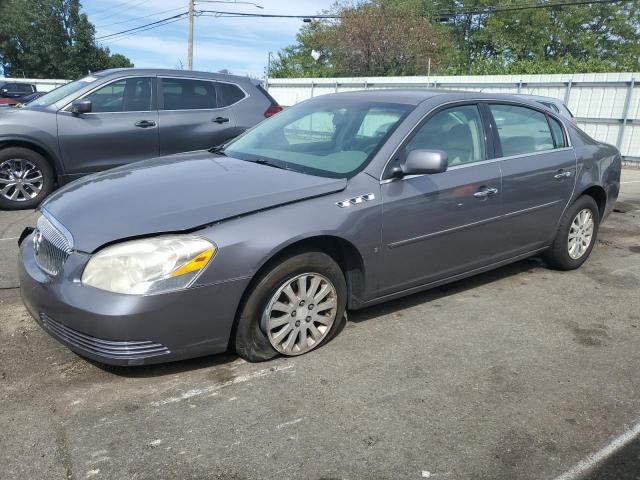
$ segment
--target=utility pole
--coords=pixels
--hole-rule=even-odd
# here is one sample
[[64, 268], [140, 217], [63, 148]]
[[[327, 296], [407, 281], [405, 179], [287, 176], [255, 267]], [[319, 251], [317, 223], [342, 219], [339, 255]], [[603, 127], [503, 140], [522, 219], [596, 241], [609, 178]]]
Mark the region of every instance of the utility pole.
[[[189, 0], [188, 13], [188, 49], [187, 70], [193, 70], [193, 33], [194, 27], [195, 5], [196, 0]], [[227, 4], [231, 3], [237, 5], [251, 5], [257, 8], [261, 9], [265, 8], [260, 5], [251, 1], [241, 0], [197, 0], [199, 4], [204, 3], [223, 3]], [[200, 15], [201, 11], [197, 14]]]
[[193, 40], [194, 18], [194, 6], [195, 0], [189, 0], [188, 19], [189, 24], [188, 27], [188, 51], [187, 70], [193, 70]]

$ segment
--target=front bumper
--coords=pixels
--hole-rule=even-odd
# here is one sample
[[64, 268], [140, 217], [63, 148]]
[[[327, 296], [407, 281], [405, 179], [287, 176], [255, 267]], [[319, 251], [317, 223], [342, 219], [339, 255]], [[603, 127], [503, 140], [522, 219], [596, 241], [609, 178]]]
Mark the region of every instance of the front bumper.
[[227, 347], [237, 307], [249, 279], [242, 279], [191, 288], [182, 291], [146, 296], [122, 295], [84, 286], [77, 280], [88, 257], [72, 253], [61, 272], [55, 277], [48, 276], [36, 264], [32, 243], [28, 236], [20, 246], [19, 275], [23, 302], [34, 319], [52, 336], [78, 354], [105, 364], [118, 365], [137, 365], [166, 362], [223, 352]]

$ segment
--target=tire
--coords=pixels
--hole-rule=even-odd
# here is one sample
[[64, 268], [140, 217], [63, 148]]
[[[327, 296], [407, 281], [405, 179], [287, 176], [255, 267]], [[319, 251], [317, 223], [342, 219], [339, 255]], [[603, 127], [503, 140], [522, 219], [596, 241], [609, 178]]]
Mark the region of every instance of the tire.
[[[257, 362], [269, 360], [280, 354], [287, 356], [296, 356], [312, 350], [325, 343], [335, 336], [344, 320], [347, 300], [347, 288], [344, 274], [336, 262], [327, 254], [316, 251], [299, 251], [279, 260], [267, 271], [254, 281], [249, 293], [240, 309], [232, 342], [233, 347], [238, 355], [250, 362]], [[301, 295], [300, 288], [301, 283], [309, 294], [316, 287], [316, 298], [321, 298], [319, 303], [315, 306], [313, 295]], [[336, 306], [326, 310], [321, 309], [330, 305], [332, 298]], [[291, 294], [295, 294], [296, 302], [291, 300]], [[291, 286], [291, 292], [286, 289], [287, 285]], [[335, 314], [330, 323], [330, 317]]]
[[54, 172], [51, 166], [43, 156], [32, 150], [20, 147], [11, 147], [0, 150], [0, 209], [9, 210], [29, 209], [37, 207], [52, 191], [54, 187]]
[[[579, 268], [589, 256], [596, 241], [599, 225], [599, 210], [595, 201], [591, 196], [583, 195], [576, 200], [565, 212], [562, 217], [552, 246], [542, 255], [548, 265], [559, 270], [571, 270]], [[592, 223], [591, 236], [580, 235], [580, 221], [577, 217], [584, 213], [583, 219], [588, 219], [590, 213]], [[580, 249], [575, 246], [572, 251], [570, 234], [578, 240], [573, 245], [577, 243], [581, 244]], [[583, 231], [588, 233], [589, 228], [583, 227]]]

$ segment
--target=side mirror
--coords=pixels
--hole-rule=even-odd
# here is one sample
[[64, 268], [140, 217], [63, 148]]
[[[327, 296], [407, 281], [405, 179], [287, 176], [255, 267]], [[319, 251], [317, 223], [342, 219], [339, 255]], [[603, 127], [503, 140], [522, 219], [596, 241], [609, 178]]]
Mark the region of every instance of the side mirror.
[[81, 100], [76, 100], [72, 102], [71, 108], [71, 112], [76, 115], [80, 114], [89, 113], [92, 111], [92, 102], [87, 99], [79, 99]]
[[446, 152], [438, 150], [412, 150], [407, 156], [403, 163], [393, 172], [395, 176], [399, 176], [426, 174], [433, 174], [445, 172], [448, 167], [448, 156]]

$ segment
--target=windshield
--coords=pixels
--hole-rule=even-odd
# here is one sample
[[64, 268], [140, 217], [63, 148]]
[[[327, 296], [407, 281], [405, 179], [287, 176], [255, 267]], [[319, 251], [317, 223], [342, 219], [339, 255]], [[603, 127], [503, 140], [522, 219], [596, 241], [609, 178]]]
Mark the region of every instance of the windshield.
[[28, 107], [46, 107], [51, 105], [71, 94], [98, 80], [98, 77], [94, 76], [88, 76], [83, 78], [59, 87], [28, 103]]
[[239, 137], [225, 148], [225, 154], [244, 160], [270, 163], [280, 167], [321, 176], [340, 178], [353, 176], [365, 166], [412, 107], [408, 105], [374, 102], [363, 100], [346, 100], [337, 98], [305, 103], [286, 109]]

